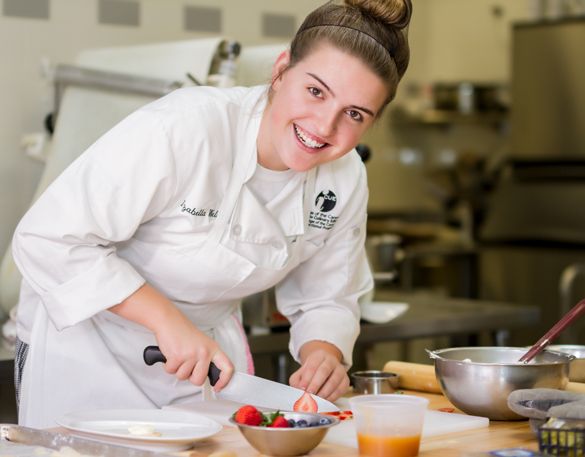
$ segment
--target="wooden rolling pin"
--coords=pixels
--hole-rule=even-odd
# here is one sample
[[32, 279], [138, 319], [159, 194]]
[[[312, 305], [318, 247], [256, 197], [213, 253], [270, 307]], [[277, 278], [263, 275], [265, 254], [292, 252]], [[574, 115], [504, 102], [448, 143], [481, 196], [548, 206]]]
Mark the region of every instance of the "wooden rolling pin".
[[390, 361], [385, 364], [383, 371], [394, 373], [399, 375], [398, 382], [398, 387], [405, 389], [425, 392], [442, 393], [436, 378], [434, 365], [428, 365], [395, 361]]
[[567, 386], [565, 390], [568, 391], [581, 393], [585, 393], [585, 383], [577, 382], [568, 382]]
[[[436, 378], [434, 365], [428, 365], [395, 361], [390, 361], [385, 364], [383, 371], [394, 373], [399, 375], [398, 383], [398, 387], [405, 389], [425, 392], [442, 393]], [[573, 382], [568, 382], [567, 386], [565, 390], [573, 392], [585, 393], [585, 383]]]

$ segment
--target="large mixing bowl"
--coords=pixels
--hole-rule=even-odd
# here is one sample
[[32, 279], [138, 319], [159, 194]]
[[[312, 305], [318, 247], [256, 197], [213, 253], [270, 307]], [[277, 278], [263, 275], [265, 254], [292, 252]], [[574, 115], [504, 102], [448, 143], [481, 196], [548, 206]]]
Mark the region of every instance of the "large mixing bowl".
[[575, 356], [577, 358], [570, 363], [569, 381], [585, 383], [585, 346], [581, 345], [549, 345], [546, 349], [554, 351], [567, 353]]
[[492, 420], [515, 420], [526, 419], [511, 410], [506, 403], [510, 392], [521, 389], [539, 388], [564, 389], [568, 383], [569, 363], [574, 359], [573, 355], [545, 350], [527, 364], [517, 362], [521, 356], [527, 352], [527, 348], [499, 347], [464, 347], [438, 350], [431, 353], [435, 363], [435, 373], [441, 389], [445, 396], [458, 408], [467, 414], [486, 417]]

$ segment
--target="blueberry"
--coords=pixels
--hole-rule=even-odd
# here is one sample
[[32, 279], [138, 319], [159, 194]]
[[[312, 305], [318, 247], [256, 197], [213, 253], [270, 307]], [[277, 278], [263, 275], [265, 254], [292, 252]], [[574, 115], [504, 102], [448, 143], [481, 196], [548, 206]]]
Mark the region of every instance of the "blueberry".
[[289, 422], [289, 426], [291, 427], [295, 427], [297, 424], [294, 419], [289, 419], [288, 422]]
[[314, 421], [310, 423], [309, 426], [311, 427], [315, 427], [319, 425], [318, 422]]
[[322, 425], [329, 425], [331, 423], [330, 419], [326, 418], [322, 418], [319, 420], [319, 424]]
[[302, 419], [298, 421], [297, 422], [297, 426], [300, 427], [307, 427], [308, 424], [306, 420]]

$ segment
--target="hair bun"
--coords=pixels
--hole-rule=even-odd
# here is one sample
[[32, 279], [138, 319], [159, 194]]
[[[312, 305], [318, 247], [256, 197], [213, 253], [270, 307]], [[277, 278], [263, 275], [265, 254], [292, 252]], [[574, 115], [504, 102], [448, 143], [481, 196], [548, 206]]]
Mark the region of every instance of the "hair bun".
[[402, 29], [408, 26], [412, 15], [412, 5], [411, 0], [345, 0], [346, 5], [360, 10], [364, 13], [369, 15], [395, 28]]

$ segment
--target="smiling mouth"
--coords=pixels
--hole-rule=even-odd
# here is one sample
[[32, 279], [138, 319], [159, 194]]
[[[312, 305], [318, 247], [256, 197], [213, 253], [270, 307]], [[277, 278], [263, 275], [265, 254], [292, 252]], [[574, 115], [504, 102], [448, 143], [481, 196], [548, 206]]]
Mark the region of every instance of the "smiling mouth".
[[303, 145], [313, 149], [319, 149], [324, 147], [329, 143], [320, 143], [308, 137], [303, 130], [302, 130], [296, 125], [294, 125], [296, 135]]

